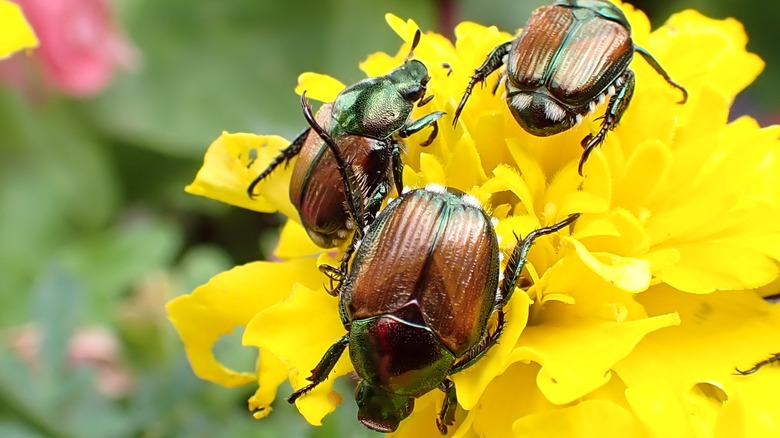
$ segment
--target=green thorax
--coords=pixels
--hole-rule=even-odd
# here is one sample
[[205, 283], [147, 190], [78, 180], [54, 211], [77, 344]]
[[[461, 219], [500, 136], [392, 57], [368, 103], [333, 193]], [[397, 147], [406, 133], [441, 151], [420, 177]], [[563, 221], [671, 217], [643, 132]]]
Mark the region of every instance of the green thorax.
[[383, 140], [388, 138], [401, 129], [407, 122], [413, 109], [414, 104], [421, 96], [428, 78], [427, 69], [421, 62], [412, 59], [384, 76], [365, 79], [343, 90], [334, 101], [330, 134], [334, 137], [346, 134], [363, 136]]

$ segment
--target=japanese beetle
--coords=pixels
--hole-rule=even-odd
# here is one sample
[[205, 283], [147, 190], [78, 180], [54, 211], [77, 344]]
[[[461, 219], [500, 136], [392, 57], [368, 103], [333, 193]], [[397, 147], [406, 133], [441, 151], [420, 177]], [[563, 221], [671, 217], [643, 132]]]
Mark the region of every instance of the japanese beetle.
[[752, 374], [756, 372], [761, 368], [766, 365], [774, 363], [780, 363], [780, 353], [776, 353], [771, 355], [767, 358], [754, 364], [751, 368], [743, 371], [738, 368], [735, 369], [738, 374], [743, 375], [748, 375]]
[[[416, 120], [409, 120], [415, 104], [419, 107], [429, 102], [433, 96], [425, 96], [427, 83], [430, 79], [426, 66], [418, 60], [411, 60], [407, 59], [404, 64], [383, 76], [364, 79], [341, 91], [333, 102], [323, 105], [317, 115], [318, 123], [325, 127], [361, 180], [361, 188], [367, 203], [365, 210], [370, 217], [376, 213], [390, 189], [392, 178], [399, 194], [402, 188], [401, 140], [431, 125], [434, 130], [422, 145], [429, 145], [438, 133], [437, 121], [444, 113], [439, 111], [428, 114]], [[320, 137], [307, 128], [252, 181], [247, 190], [249, 197], [254, 197], [254, 188], [282, 163], [288, 164], [292, 158], [299, 155], [290, 183], [290, 199], [298, 211], [302, 224], [316, 245], [326, 248], [340, 245], [346, 238], [352, 226], [345, 210], [345, 195], [333, 157]], [[415, 48], [421, 39], [419, 29], [414, 38], [411, 49]]]
[[[575, 221], [578, 215], [573, 215], [557, 224], [536, 230], [517, 242], [499, 283], [499, 246], [492, 221], [476, 199], [457, 190], [434, 185], [404, 193], [390, 203], [362, 232], [360, 228], [355, 232], [355, 250], [351, 265], [343, 262], [337, 273], [340, 317], [347, 332], [328, 349], [308, 379], [311, 383], [295, 391], [287, 400], [291, 403], [325, 380], [348, 346], [351, 361], [360, 379], [355, 393], [359, 421], [369, 428], [382, 432], [392, 432], [413, 411], [415, 399], [437, 388], [446, 394], [436, 421], [442, 435], [453, 424], [457, 402], [455, 386], [449, 376], [475, 364], [498, 340], [504, 325], [504, 308], [515, 289], [528, 252], [537, 237], [555, 232]], [[361, 196], [354, 188], [355, 180], [337, 145], [324, 128], [318, 126], [304, 97], [304, 112], [313, 129], [328, 144], [340, 166], [348, 194]], [[361, 203], [350, 201], [349, 211], [357, 223], [362, 216]], [[490, 332], [488, 325], [495, 313], [496, 327]]]
[[596, 106], [609, 99], [600, 129], [595, 135], [589, 134], [581, 142], [584, 149], [578, 169], [581, 176], [584, 164], [593, 149], [604, 141], [607, 132], [615, 128], [628, 106], [634, 91], [635, 77], [629, 66], [635, 52], [641, 55], [668, 83], [683, 93], [681, 104], [687, 100], [687, 90], [673, 80], [649, 52], [633, 43], [630, 24], [620, 8], [605, 0], [558, 0], [553, 5], [537, 8], [518, 37], [494, 48], [472, 77], [455, 112], [453, 126], [457, 121], [475, 85], [505, 64], [506, 100], [512, 114], [520, 126], [531, 135], [545, 137], [564, 132], [580, 123], [584, 116], [595, 110]]

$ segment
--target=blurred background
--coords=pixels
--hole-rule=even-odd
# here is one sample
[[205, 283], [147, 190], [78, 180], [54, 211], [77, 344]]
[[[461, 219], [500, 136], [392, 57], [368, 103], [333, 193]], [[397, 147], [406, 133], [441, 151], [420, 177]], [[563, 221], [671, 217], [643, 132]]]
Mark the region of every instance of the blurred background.
[[[281, 397], [269, 418], [254, 422], [245, 405], [254, 388], [226, 389], [194, 378], [180, 342], [166, 318], [163, 304], [235, 265], [265, 258], [272, 249], [282, 220], [185, 194], [182, 188], [194, 178], [208, 145], [224, 130], [295, 136], [303, 127], [298, 97], [293, 92], [299, 74], [305, 71], [327, 73], [349, 84], [362, 78], [357, 63], [374, 51], [397, 52], [400, 41], [384, 22], [385, 11], [415, 19], [422, 28], [451, 35], [454, 24], [464, 19], [498, 26], [509, 33], [522, 26], [539, 0], [428, 1], [410, 0], [367, 2], [356, 0], [322, 0], [317, 2], [237, 0], [18, 0], [42, 43], [31, 57], [20, 54], [0, 63], [0, 309], [0, 437], [343, 437], [371, 435], [357, 423], [351, 397], [319, 428], [310, 427]], [[762, 77], [740, 97], [736, 112], [753, 114], [764, 125], [780, 122], [780, 50], [773, 40], [780, 4], [768, 1], [688, 0], [657, 2], [635, 1], [658, 27], [672, 12], [694, 7], [715, 18], [735, 17], [745, 24], [750, 40], [748, 47], [768, 63]], [[240, 332], [219, 343], [217, 356], [238, 369], [253, 369], [254, 352], [240, 347]]]

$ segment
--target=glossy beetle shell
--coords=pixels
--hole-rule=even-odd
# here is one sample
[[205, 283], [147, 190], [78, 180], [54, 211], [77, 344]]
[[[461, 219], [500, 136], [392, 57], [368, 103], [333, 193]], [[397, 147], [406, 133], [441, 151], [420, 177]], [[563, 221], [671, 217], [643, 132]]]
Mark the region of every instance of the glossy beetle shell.
[[387, 207], [371, 226], [356, 252], [349, 275], [345, 280], [341, 293], [350, 320], [360, 320], [382, 315], [394, 315], [406, 321], [427, 326], [457, 358], [484, 337], [488, 319], [495, 303], [499, 268], [497, 239], [490, 220], [481, 208], [466, 201], [459, 194], [442, 191], [414, 190], [397, 199]]
[[[634, 47], [627, 21], [614, 21], [599, 14], [596, 10], [585, 7], [574, 8], [557, 4], [537, 9], [518, 38], [513, 41], [507, 64], [507, 95], [515, 117], [524, 129], [533, 134], [541, 136], [553, 135], [571, 128], [576, 122], [577, 115], [583, 115], [590, 110], [589, 104], [607, 91], [624, 73], [632, 60]], [[622, 17], [620, 10], [611, 5], [617, 12]]]
[[[331, 247], [336, 246], [347, 237], [349, 231], [345, 225], [349, 218], [345, 206], [346, 201], [343, 184], [334, 157], [322, 139], [315, 132], [310, 131], [301, 150], [290, 181], [290, 198], [299, 213], [302, 224], [313, 241], [321, 247]], [[365, 177], [363, 188], [367, 197], [373, 196], [381, 184], [387, 184], [390, 156], [386, 151], [387, 147], [384, 142], [366, 137], [351, 135], [337, 137], [336, 141], [342, 153]], [[316, 116], [318, 122], [327, 127], [331, 119], [332, 103], [322, 105]]]
[[340, 130], [329, 132], [335, 137], [344, 134], [354, 134], [381, 140], [386, 139], [403, 128], [417, 101], [424, 95], [429, 78], [427, 69], [423, 63], [417, 60], [411, 60], [384, 76], [368, 78], [344, 89], [334, 103], [333, 112], [334, 126], [338, 126]]

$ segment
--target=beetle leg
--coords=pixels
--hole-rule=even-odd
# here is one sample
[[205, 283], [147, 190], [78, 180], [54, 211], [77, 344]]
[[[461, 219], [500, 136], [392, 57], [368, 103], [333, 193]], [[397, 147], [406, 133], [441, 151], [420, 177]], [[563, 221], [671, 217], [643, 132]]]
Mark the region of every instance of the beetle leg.
[[362, 239], [365, 226], [365, 222], [364, 205], [359, 183], [356, 176], [351, 167], [345, 160], [334, 138], [317, 123], [312, 112], [311, 107], [306, 99], [306, 90], [301, 94], [301, 103], [304, 115], [307, 121], [312, 128], [328, 146], [333, 154], [343, 181], [347, 200], [347, 207], [348, 212], [355, 224], [355, 235]]
[[[343, 274], [341, 270], [325, 264], [323, 264], [318, 267], [320, 271], [329, 279], [330, 283], [330, 287], [325, 289], [329, 295], [334, 296], [338, 296], [341, 283], [343, 279]], [[334, 286], [334, 283], [338, 283], [338, 285]]]
[[776, 363], [780, 363], [780, 353], [775, 353], [770, 356], [766, 359], [763, 360], [756, 363], [750, 368], [744, 371], [739, 369], [740, 368], [735, 368], [736, 372], [741, 375], [749, 375], [754, 373], [764, 366], [769, 364]]
[[488, 76], [504, 64], [504, 58], [509, 52], [512, 42], [510, 41], [500, 45], [493, 49], [481, 66], [475, 72], [472, 76], [461, 100], [455, 112], [453, 120], [453, 126], [455, 126], [460, 115], [470, 95], [475, 84], [479, 82], [483, 82]]
[[635, 79], [633, 71], [627, 70], [622, 77], [623, 83], [616, 92], [610, 99], [608, 103], [607, 110], [603, 117], [600, 129], [595, 135], [589, 134], [583, 139], [581, 144], [584, 149], [578, 167], [578, 173], [582, 177], [584, 164], [593, 150], [605, 140], [607, 132], [613, 130], [617, 125], [628, 106], [633, 95], [635, 83]]
[[447, 435], [448, 426], [453, 426], [455, 418], [455, 413], [457, 406], [457, 396], [454, 383], [449, 378], [445, 378], [443, 382], [439, 386], [440, 390], [445, 393], [445, 398], [438, 416], [436, 420], [437, 427], [442, 435]]
[[516, 234], [515, 236], [518, 241], [505, 267], [503, 279], [500, 290], [500, 294], [497, 305], [503, 307], [510, 299], [514, 291], [527, 257], [529, 251], [535, 240], [540, 236], [556, 232], [573, 223], [581, 214], [577, 213], [569, 216], [560, 222], [547, 227], [540, 228], [532, 231], [521, 240]]
[[326, 352], [320, 361], [312, 371], [312, 374], [307, 378], [311, 383], [297, 390], [287, 398], [288, 403], [293, 404], [300, 397], [314, 388], [325, 380], [333, 369], [349, 343], [349, 335], [345, 335], [337, 340]]
[[403, 163], [401, 158], [402, 146], [398, 141], [391, 139], [391, 161], [393, 181], [397, 192], [397, 196], [401, 196], [403, 192]]
[[300, 134], [291, 142], [289, 146], [282, 150], [280, 154], [275, 158], [271, 162], [264, 171], [259, 174], [250, 184], [247, 189], [247, 193], [250, 199], [255, 198], [254, 188], [264, 179], [277, 167], [284, 161], [285, 166], [289, 165], [291, 159], [299, 154], [302, 148], [310, 129], [309, 127]]
[[687, 101], [688, 95], [687, 90], [683, 86], [671, 79], [669, 75], [663, 68], [657, 60], [646, 50], [638, 46], [634, 46], [634, 51], [642, 56], [648, 64], [672, 86], [678, 89], [682, 92], [683, 96], [682, 100], [677, 103], [683, 104]]
[[378, 185], [377, 189], [368, 201], [365, 208], [365, 223], [368, 224], [372, 223], [376, 216], [380, 208], [383, 201], [386, 197], [389, 191], [389, 183], [383, 183]]
[[438, 134], [438, 126], [437, 122], [445, 113], [441, 111], [435, 111], [420, 118], [406, 125], [400, 130], [398, 134], [400, 138], [406, 138], [430, 125], [433, 129], [428, 139], [421, 143], [421, 146], [429, 146]]
[[450, 374], [454, 374], [467, 368], [479, 361], [487, 352], [492, 347], [497, 344], [505, 324], [505, 313], [503, 309], [504, 303], [497, 303], [493, 310], [497, 315], [497, 322], [495, 330], [486, 336], [477, 344], [469, 350], [455, 363], [451, 369]]

